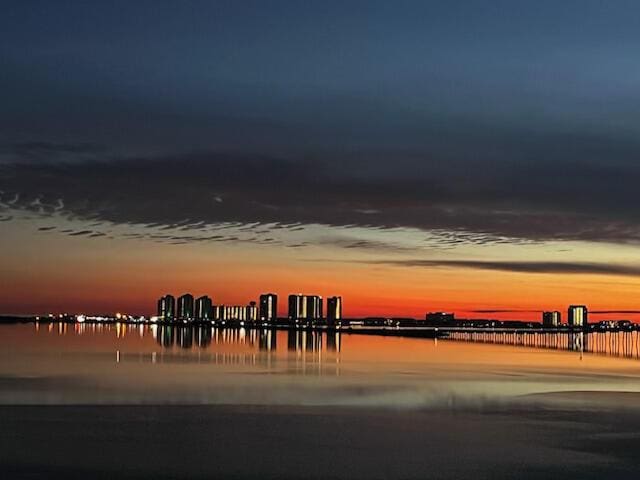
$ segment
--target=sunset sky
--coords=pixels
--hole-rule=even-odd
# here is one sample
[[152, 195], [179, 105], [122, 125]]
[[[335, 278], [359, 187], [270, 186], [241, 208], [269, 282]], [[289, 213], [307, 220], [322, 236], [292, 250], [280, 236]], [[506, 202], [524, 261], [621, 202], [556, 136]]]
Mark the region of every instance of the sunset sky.
[[539, 319], [541, 309], [565, 310], [570, 303], [586, 304], [602, 318], [640, 318], [640, 180], [640, 63], [638, 59], [640, 4], [632, 1], [448, 2], [424, 2], [120, 1], [100, 2], [6, 1], [0, 16], [0, 313], [88, 312], [103, 313], [118, 311], [153, 314], [157, 297], [166, 293], [209, 294], [215, 303], [244, 304], [266, 292], [278, 293], [283, 314], [289, 292], [344, 296], [344, 316], [423, 316], [427, 310], [452, 310], [462, 317]]

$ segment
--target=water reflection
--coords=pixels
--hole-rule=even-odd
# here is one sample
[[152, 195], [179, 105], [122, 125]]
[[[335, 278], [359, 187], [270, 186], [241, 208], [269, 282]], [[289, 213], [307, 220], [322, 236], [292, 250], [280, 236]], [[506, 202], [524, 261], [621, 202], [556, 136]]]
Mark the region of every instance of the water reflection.
[[[152, 334], [158, 344], [164, 348], [178, 347], [188, 350], [196, 348], [206, 349], [212, 345], [238, 345], [256, 348], [262, 352], [276, 352], [278, 348], [278, 336], [287, 336], [287, 349], [294, 352], [307, 353], [318, 353], [324, 350], [339, 353], [341, 348], [340, 333], [335, 331], [327, 332], [300, 330], [279, 331], [275, 329], [266, 328], [260, 329], [247, 329], [243, 328], [231, 329], [197, 326], [190, 326], [154, 325], [147, 330]], [[85, 331], [79, 329], [76, 333], [82, 335]], [[118, 333], [118, 339], [123, 334]], [[119, 332], [121, 327], [117, 327]]]
[[[165, 349], [179, 348], [185, 350], [208, 349], [213, 345], [238, 345], [260, 352], [271, 353], [288, 351], [310, 355], [320, 355], [323, 351], [333, 354], [339, 354], [342, 349], [341, 335], [346, 335], [335, 330], [319, 331], [302, 329], [280, 330], [269, 328], [252, 329], [240, 328], [222, 328], [207, 326], [148, 325], [119, 323], [60, 323], [34, 324], [35, 333], [46, 333], [64, 336], [71, 334], [75, 336], [105, 334], [112, 334], [118, 339], [124, 339], [132, 335], [142, 339], [151, 336], [159, 346]], [[519, 330], [509, 332], [501, 331], [479, 331], [451, 331], [445, 339], [458, 341], [574, 351], [574, 352], [640, 359], [640, 331], [601, 332], [547, 332]]]
[[488, 331], [484, 332], [471, 332], [458, 331], [449, 333], [447, 339], [459, 341], [485, 343], [562, 350], [629, 358], [640, 359], [640, 332], [636, 331], [602, 332], [529, 332], [525, 331], [499, 332]]
[[276, 342], [277, 336], [275, 330], [268, 329], [264, 329], [259, 331], [259, 346], [260, 350], [269, 351], [275, 351], [277, 346], [277, 340]]

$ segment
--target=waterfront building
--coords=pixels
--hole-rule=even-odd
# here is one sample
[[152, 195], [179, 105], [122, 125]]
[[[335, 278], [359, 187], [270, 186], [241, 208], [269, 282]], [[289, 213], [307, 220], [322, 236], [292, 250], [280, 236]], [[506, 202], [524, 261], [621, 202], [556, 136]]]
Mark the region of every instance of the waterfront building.
[[205, 295], [196, 299], [195, 304], [195, 319], [199, 321], [210, 321], [213, 317], [212, 312], [212, 302], [211, 298]]
[[558, 328], [561, 324], [561, 313], [558, 311], [545, 311], [542, 315], [542, 321], [543, 327], [550, 328]]
[[327, 299], [327, 309], [326, 316], [328, 324], [334, 324], [342, 320], [342, 297], [338, 296], [334, 296]]
[[187, 293], [179, 297], [177, 303], [177, 316], [178, 320], [187, 321], [193, 320], [194, 316], [194, 297], [190, 294]]
[[436, 326], [441, 325], [450, 325], [454, 324], [455, 320], [454, 313], [440, 312], [430, 312], [425, 315], [425, 320], [427, 324]]
[[261, 322], [276, 323], [277, 319], [277, 295], [272, 293], [268, 293], [260, 296], [260, 306], [259, 317]]
[[159, 299], [157, 303], [157, 315], [161, 321], [170, 321], [174, 320], [175, 316], [175, 312], [176, 304], [175, 299], [172, 295], [168, 294]]
[[258, 316], [258, 309], [256, 303], [257, 302], [252, 301], [249, 305], [245, 307], [246, 310], [245, 319], [247, 322], [251, 322], [253, 323], [257, 322]]
[[578, 327], [585, 328], [588, 324], [588, 311], [586, 306], [582, 305], [571, 305], [568, 309], [568, 325], [572, 327]]
[[247, 322], [256, 322], [258, 318], [258, 308], [255, 302], [250, 302], [250, 304], [245, 306], [235, 305], [216, 305], [212, 306], [212, 319], [216, 321]]
[[306, 320], [313, 321], [321, 320], [323, 317], [323, 301], [322, 297], [315, 295], [310, 295], [305, 298], [307, 299]]
[[301, 319], [305, 319], [307, 316], [307, 299], [306, 295], [298, 294], [293, 294], [288, 296], [288, 318], [293, 321]]
[[312, 322], [320, 320], [323, 318], [323, 301], [322, 297], [315, 295], [293, 294], [289, 296], [288, 308], [288, 318], [293, 321], [302, 320], [310, 321]]

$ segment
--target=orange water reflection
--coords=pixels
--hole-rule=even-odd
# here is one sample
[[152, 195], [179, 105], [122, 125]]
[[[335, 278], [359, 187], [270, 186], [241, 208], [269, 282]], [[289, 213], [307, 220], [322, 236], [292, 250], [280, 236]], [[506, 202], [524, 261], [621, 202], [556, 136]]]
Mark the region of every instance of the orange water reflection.
[[0, 327], [0, 379], [0, 403], [169, 403], [296, 404], [426, 406], [454, 401], [482, 401], [495, 398], [513, 398], [525, 394], [577, 390], [640, 391], [640, 360], [576, 352], [566, 350], [444, 340], [370, 336], [327, 332], [198, 328], [117, 324], [23, 324]]

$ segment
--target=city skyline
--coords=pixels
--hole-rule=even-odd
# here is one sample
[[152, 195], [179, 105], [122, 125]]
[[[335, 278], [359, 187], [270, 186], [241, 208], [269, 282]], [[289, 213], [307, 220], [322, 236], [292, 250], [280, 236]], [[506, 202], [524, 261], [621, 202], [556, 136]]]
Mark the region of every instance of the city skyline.
[[[460, 312], [450, 310], [446, 312], [434, 309], [427, 305], [416, 315], [383, 315], [379, 314], [359, 315], [344, 315], [343, 310], [343, 295], [322, 296], [297, 293], [288, 294], [286, 304], [278, 303], [278, 293], [262, 293], [244, 303], [218, 302], [207, 294], [196, 295], [186, 292], [177, 296], [170, 293], [160, 296], [155, 303], [156, 307], [129, 311], [119, 308], [109, 311], [100, 311], [64, 309], [57, 311], [41, 311], [18, 314], [25, 317], [38, 316], [43, 317], [101, 315], [108, 317], [118, 316], [136, 318], [140, 317], [185, 319], [192, 320], [207, 320], [224, 316], [215, 309], [226, 309], [234, 319], [241, 319], [238, 313], [241, 309], [252, 308], [251, 318], [255, 321], [260, 320], [266, 321], [278, 318], [286, 319], [331, 320], [369, 318], [407, 318], [420, 319], [425, 315], [449, 315], [467, 320], [504, 320], [520, 322], [539, 322], [543, 326], [574, 325], [580, 326], [583, 319], [587, 319], [587, 313], [598, 316], [600, 320], [627, 320], [640, 324], [633, 316], [638, 315], [638, 310], [603, 310], [587, 309], [586, 305], [566, 304], [562, 307], [567, 309], [566, 317], [556, 309], [541, 308], [526, 310], [469, 310], [476, 315], [468, 316], [460, 316]], [[0, 312], [0, 316], [13, 314]], [[578, 317], [574, 324], [574, 314]]]

